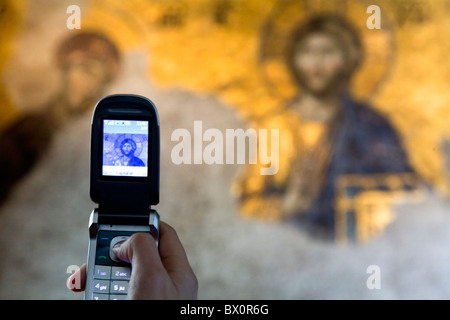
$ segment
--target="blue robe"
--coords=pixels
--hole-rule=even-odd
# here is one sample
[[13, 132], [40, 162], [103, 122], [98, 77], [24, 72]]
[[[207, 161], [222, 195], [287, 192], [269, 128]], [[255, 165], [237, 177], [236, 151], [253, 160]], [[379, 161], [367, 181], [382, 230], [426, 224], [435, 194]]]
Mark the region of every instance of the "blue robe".
[[301, 220], [305, 219], [317, 225], [324, 227], [333, 234], [334, 228], [335, 185], [338, 177], [342, 175], [353, 174], [368, 175], [366, 174], [409, 173], [414, 172], [398, 135], [388, 120], [367, 105], [354, 102], [349, 96], [342, 96], [342, 110], [333, 124], [329, 135], [331, 142], [330, 158], [322, 188], [317, 197], [302, 215]]

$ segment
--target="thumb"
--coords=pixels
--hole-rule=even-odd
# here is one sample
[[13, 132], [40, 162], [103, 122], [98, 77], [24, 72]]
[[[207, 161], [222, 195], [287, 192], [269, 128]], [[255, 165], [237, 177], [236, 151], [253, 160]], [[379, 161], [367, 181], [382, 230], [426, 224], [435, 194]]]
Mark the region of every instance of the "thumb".
[[131, 251], [129, 254], [130, 249], [128, 248], [129, 244], [125, 244], [128, 239], [127, 239], [116, 243], [112, 248], [112, 250], [117, 259], [129, 263], [131, 263], [131, 258], [133, 254]]
[[156, 243], [153, 237], [150, 233], [143, 232], [139, 232], [132, 235], [126, 240], [118, 243], [112, 248], [113, 253], [117, 256], [117, 258], [125, 262], [131, 263], [133, 267], [140, 266], [153, 266], [158, 265], [163, 266], [161, 261]]

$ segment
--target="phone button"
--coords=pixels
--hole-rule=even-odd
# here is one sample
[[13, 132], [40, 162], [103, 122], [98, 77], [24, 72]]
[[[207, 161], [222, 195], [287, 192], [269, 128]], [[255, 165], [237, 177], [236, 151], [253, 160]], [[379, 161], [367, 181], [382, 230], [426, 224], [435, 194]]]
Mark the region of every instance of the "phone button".
[[110, 243], [110, 249], [109, 253], [111, 260], [115, 261], [116, 262], [121, 262], [121, 260], [117, 258], [117, 257], [114, 253], [112, 249], [117, 243], [127, 240], [130, 237], [128, 236], [117, 236], [113, 238]]
[[110, 296], [109, 294], [93, 293], [93, 300], [109, 300]]
[[111, 276], [111, 267], [109, 266], [95, 265], [94, 272], [94, 278], [97, 279], [104, 279], [109, 280]]
[[115, 267], [115, 266], [111, 268], [111, 279], [116, 280], [130, 280], [131, 274], [131, 267]]
[[113, 294], [127, 294], [128, 292], [129, 282], [127, 281], [111, 281], [110, 288], [110, 293]]
[[94, 279], [93, 288], [93, 292], [96, 293], [109, 293], [110, 283], [110, 281], [106, 280], [100, 280]]
[[127, 295], [121, 294], [112, 294], [109, 296], [109, 300], [125, 300], [127, 299]]

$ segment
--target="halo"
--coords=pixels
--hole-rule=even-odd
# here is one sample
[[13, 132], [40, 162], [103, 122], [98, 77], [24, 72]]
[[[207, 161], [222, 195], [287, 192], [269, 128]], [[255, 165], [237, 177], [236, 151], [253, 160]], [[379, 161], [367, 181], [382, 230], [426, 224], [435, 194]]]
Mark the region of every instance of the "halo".
[[354, 96], [359, 99], [369, 99], [375, 95], [383, 81], [389, 74], [392, 69], [395, 50], [393, 25], [381, 8], [381, 29], [368, 29], [366, 24], [367, 18], [371, 15], [366, 12], [368, 4], [364, 1], [328, 0], [288, 0], [279, 3], [268, 17], [262, 29], [259, 57], [260, 68], [262, 76], [271, 95], [283, 98], [293, 98], [300, 90], [291, 76], [285, 61], [285, 55], [290, 37], [293, 30], [306, 19], [318, 15], [328, 14], [340, 16], [352, 24], [359, 33], [363, 47], [364, 56], [361, 64], [353, 75], [349, 89]]
[[129, 139], [133, 140], [136, 144], [136, 149], [134, 155], [138, 157], [142, 152], [143, 148], [143, 139], [141, 136], [133, 134], [122, 134], [117, 137], [117, 138], [114, 143], [114, 148], [116, 156], [119, 157], [123, 155], [121, 149], [121, 145], [124, 139]]

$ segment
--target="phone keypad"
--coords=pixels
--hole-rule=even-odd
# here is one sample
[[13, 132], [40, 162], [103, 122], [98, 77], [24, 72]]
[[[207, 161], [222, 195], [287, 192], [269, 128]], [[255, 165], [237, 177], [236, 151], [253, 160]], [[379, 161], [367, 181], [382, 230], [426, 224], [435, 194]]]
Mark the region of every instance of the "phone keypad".
[[131, 267], [125, 266], [113, 266], [95, 265], [94, 269], [93, 290], [93, 300], [122, 300], [126, 299], [128, 292], [129, 285], [129, 281], [131, 276]]

